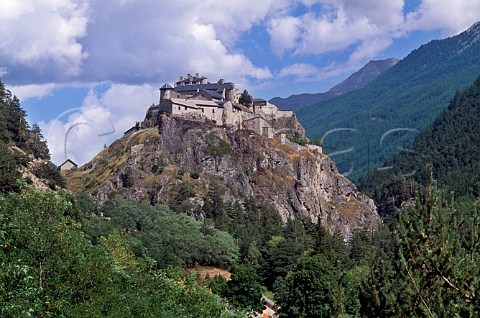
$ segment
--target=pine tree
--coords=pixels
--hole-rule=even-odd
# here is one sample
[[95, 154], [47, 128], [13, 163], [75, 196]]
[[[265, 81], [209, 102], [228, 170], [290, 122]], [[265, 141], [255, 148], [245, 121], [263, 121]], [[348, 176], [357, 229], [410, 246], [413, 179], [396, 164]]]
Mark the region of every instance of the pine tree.
[[227, 295], [229, 301], [235, 308], [242, 309], [252, 312], [258, 312], [262, 310], [263, 306], [261, 299], [262, 296], [261, 291], [261, 287], [258, 282], [258, 278], [255, 272], [255, 269], [247, 265], [241, 265], [234, 267], [231, 275], [231, 279], [227, 284], [228, 288]]
[[32, 153], [35, 158], [38, 158], [48, 160], [50, 159], [50, 155], [48, 147], [40, 128], [38, 124], [34, 123], [30, 131], [30, 137], [28, 141], [27, 147]]
[[435, 183], [429, 183], [425, 196], [418, 198], [416, 206], [401, 212], [397, 233], [397, 249], [394, 257], [377, 261], [371, 272], [367, 285], [373, 286], [366, 298], [372, 300], [372, 307], [367, 306], [367, 316], [374, 316], [382, 311], [386, 316], [411, 317], [478, 317], [480, 313], [480, 298], [476, 291], [480, 290], [480, 269], [478, 265], [480, 258], [480, 225], [477, 205], [468, 203], [462, 204], [447, 200], [444, 192], [438, 190]]
[[15, 144], [21, 148], [25, 146], [29, 136], [29, 126], [25, 118], [27, 113], [21, 108], [19, 99], [15, 96], [11, 97], [11, 93], [7, 90], [5, 93], [6, 99], [2, 106], [3, 106], [6, 123], [6, 128]]
[[6, 193], [13, 191], [18, 191], [19, 189], [17, 182], [17, 180], [21, 178], [21, 176], [18, 170], [18, 166], [13, 153], [1, 140], [0, 142], [0, 192]]
[[241, 95], [239, 99], [239, 103], [245, 106], [251, 107], [250, 106], [252, 105], [252, 101], [253, 101], [252, 97], [246, 89], [245, 89]]
[[286, 278], [283, 285], [279, 290], [277, 304], [280, 308], [280, 317], [291, 317], [295, 318], [308, 317], [335, 317], [335, 299], [333, 295], [335, 278], [333, 269], [330, 263], [323, 255], [316, 255], [302, 258], [297, 264]]

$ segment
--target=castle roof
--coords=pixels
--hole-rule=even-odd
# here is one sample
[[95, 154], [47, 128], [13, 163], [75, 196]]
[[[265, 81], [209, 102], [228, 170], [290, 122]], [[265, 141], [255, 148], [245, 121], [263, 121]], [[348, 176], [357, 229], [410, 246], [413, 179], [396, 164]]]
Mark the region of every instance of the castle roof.
[[177, 92], [199, 91], [200, 90], [215, 91], [219, 92], [225, 90], [223, 89], [230, 90], [234, 89], [234, 85], [231, 81], [226, 83], [215, 83], [201, 84], [197, 84], [178, 86], [173, 89]]
[[252, 103], [255, 106], [265, 106], [267, 105], [267, 101], [263, 99], [259, 98], [253, 98]]
[[[206, 90], [202, 89], [191, 97], [193, 99], [200, 96], [207, 97], [211, 97], [209, 98], [218, 102], [224, 99], [224, 97], [216, 91], [210, 90]], [[206, 95], [208, 96], [205, 96]]]
[[191, 77], [189, 76], [184, 79], [182, 79], [176, 82], [177, 86], [189, 85], [193, 85], [189, 83], [197, 84], [195, 83], [199, 83], [203, 80], [208, 78], [204, 76], [200, 77], [194, 76]]
[[234, 105], [235, 108], [239, 109], [244, 112], [254, 113], [253, 112], [250, 108], [249, 108], [243, 105], [239, 104], [238, 105]]
[[217, 99], [221, 99], [224, 97], [216, 91], [212, 90], [201, 90], [207, 92], [212, 98]]
[[163, 85], [160, 89], [173, 89], [173, 87], [167, 83]]
[[183, 106], [191, 108], [198, 109], [201, 107], [219, 107], [219, 105], [213, 101], [197, 100], [192, 100], [178, 99], [172, 98], [171, 100], [173, 104], [181, 106]]

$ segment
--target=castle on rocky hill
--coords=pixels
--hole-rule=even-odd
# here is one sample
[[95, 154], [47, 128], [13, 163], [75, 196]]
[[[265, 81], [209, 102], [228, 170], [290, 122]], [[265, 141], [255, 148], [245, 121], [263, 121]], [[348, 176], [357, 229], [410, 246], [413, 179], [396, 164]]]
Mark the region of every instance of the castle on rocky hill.
[[251, 105], [246, 106], [239, 103], [240, 94], [234, 83], [220, 79], [215, 83], [209, 82], [207, 78], [198, 74], [194, 76], [188, 73], [186, 77], [181, 76], [173, 87], [167, 83], [160, 88], [160, 97], [158, 105], [154, 104], [148, 109], [145, 120], [125, 132], [126, 135], [141, 129], [158, 126], [162, 114], [167, 116], [201, 122], [209, 121], [219, 126], [224, 126], [234, 129], [249, 129], [267, 137], [277, 139], [283, 143], [288, 142], [287, 136], [297, 136], [305, 139], [305, 133], [303, 127], [299, 124], [293, 111], [289, 110], [281, 110], [264, 99], [254, 98]]

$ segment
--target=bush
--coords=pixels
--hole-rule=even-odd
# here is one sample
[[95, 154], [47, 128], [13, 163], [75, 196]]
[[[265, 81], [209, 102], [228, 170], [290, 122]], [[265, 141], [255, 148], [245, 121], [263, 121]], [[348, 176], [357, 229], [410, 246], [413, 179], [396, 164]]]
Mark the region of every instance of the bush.
[[192, 171], [194, 172], [191, 172], [190, 177], [193, 179], [198, 179], [200, 176], [200, 172], [196, 171]]

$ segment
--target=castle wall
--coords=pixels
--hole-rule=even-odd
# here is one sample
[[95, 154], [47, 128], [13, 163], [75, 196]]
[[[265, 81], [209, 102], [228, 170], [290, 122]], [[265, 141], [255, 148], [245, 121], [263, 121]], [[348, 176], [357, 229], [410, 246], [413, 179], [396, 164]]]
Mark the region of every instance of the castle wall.
[[275, 115], [275, 118], [281, 118], [292, 117], [294, 116], [294, 112], [290, 110], [278, 110]]
[[231, 102], [228, 101], [224, 103], [222, 122], [225, 125], [235, 126], [241, 128], [244, 119], [243, 116], [243, 112], [233, 106]]
[[190, 100], [176, 99], [171, 99], [171, 110], [170, 114], [174, 115], [204, 118], [217, 122], [218, 124], [222, 124], [223, 108], [219, 107], [215, 102], [211, 101]]
[[171, 98], [171, 91], [170, 89], [167, 89], [159, 91], [161, 92], [160, 95], [161, 93], [160, 97], [160, 100], [169, 99]]
[[267, 102], [266, 105], [262, 106], [255, 106], [254, 109], [255, 113], [266, 117], [272, 119], [291, 117], [295, 115], [294, 114], [293, 111], [289, 110], [282, 110], [278, 109], [278, 107], [273, 104]]
[[285, 144], [287, 139], [285, 133], [277, 133], [276, 135], [275, 133], [275, 137], [281, 144]]
[[[299, 132], [303, 137], [303, 131], [298, 131], [295, 123], [296, 119], [293, 111], [288, 111], [279, 110], [275, 105], [263, 100], [259, 99], [259, 103], [254, 104], [253, 109], [241, 106], [238, 103], [240, 96], [237, 89], [233, 83], [226, 83], [221, 78], [218, 83], [209, 83], [205, 77], [200, 78], [197, 73], [196, 78], [189, 75], [185, 80], [181, 77], [175, 88], [171, 89], [167, 84], [161, 88], [160, 104], [151, 108], [147, 114], [148, 119], [141, 125], [148, 124], [162, 113], [189, 118], [193, 120], [209, 120], [213, 121], [218, 125], [226, 125], [240, 128], [250, 129], [269, 138], [279, 138], [282, 143], [288, 143], [284, 134], [277, 137], [277, 134], [288, 133], [292, 131]], [[220, 97], [201, 90], [213, 90], [224, 98], [225, 102], [221, 103], [217, 100]]]
[[174, 98], [176, 99], [185, 98], [185, 95], [179, 92], [177, 92], [173, 90], [161, 90], [160, 95], [160, 101], [164, 100], [168, 100]]
[[278, 108], [274, 105], [267, 102], [268, 103], [264, 106], [255, 106], [254, 109], [255, 113], [268, 116], [276, 116], [274, 115], [278, 112]]
[[170, 100], [161, 100], [158, 106], [158, 112], [161, 113], [165, 113], [170, 114], [173, 112], [172, 107], [172, 101]]
[[223, 108], [217, 107], [202, 107], [200, 111], [202, 111], [202, 115], [207, 118], [211, 120], [216, 122], [217, 124], [222, 125], [223, 121], [222, 119], [223, 115]]
[[318, 152], [320, 154], [324, 153], [323, 152], [323, 150], [321, 146], [314, 145], [308, 144], [307, 147], [307, 149], [314, 152]]
[[245, 129], [249, 129], [266, 136], [269, 138], [273, 138], [273, 129], [269, 123], [263, 118], [258, 116], [243, 121], [243, 126]]

